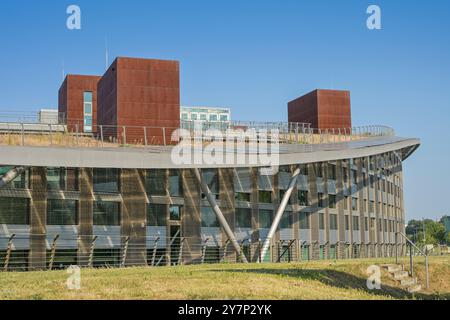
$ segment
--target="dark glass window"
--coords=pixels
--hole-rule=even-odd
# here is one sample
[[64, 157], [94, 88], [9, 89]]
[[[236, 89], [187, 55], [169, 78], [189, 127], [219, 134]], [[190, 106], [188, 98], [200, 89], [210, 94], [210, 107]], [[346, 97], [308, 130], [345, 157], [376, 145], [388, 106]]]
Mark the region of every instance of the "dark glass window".
[[336, 165], [333, 164], [329, 164], [328, 167], [328, 179], [331, 180], [336, 180]]
[[327, 196], [329, 197], [329, 208], [331, 208], [335, 209], [336, 207], [336, 195], [329, 194], [331, 195]]
[[150, 226], [156, 226], [160, 227], [162, 226], [166, 226], [167, 214], [166, 216], [167, 205], [161, 204], [148, 204], [147, 209], [147, 225]]
[[318, 193], [318, 207], [320, 208], [324, 208], [323, 193]]
[[338, 229], [337, 216], [336, 214], [331, 214], [329, 215], [330, 223], [330, 230], [336, 230]]
[[77, 201], [73, 200], [52, 200], [48, 199], [47, 202], [47, 225], [77, 225], [78, 223], [77, 205]]
[[116, 226], [120, 225], [120, 203], [116, 202], [111, 202], [95, 201], [93, 208], [93, 221], [94, 225]]
[[180, 170], [170, 170], [169, 173], [169, 190], [170, 196], [179, 197], [183, 195], [181, 172]]
[[324, 230], [325, 228], [324, 214], [323, 213], [319, 213], [319, 230]]
[[358, 209], [358, 199], [356, 198], [352, 198], [352, 209], [353, 211], [357, 211]]
[[236, 193], [235, 196], [235, 200], [238, 201], [250, 202], [250, 194], [248, 193]]
[[54, 167], [50, 167], [48, 168], [47, 169], [47, 186], [48, 190], [66, 190], [66, 169], [57, 167], [53, 168]]
[[269, 191], [259, 191], [259, 202], [262, 203], [272, 203], [272, 193]]
[[252, 228], [252, 218], [251, 209], [245, 208], [236, 208], [236, 213], [235, 211], [236, 217], [236, 227], [243, 228]]
[[204, 180], [208, 186], [212, 194], [214, 194], [218, 195], [219, 193], [219, 185], [218, 170], [216, 169], [206, 169], [202, 170], [202, 175]]
[[147, 170], [146, 179], [146, 190], [147, 194], [152, 195], [165, 196], [166, 194], [165, 182], [166, 170]]
[[353, 184], [357, 184], [357, 171], [355, 170], [351, 170], [351, 183]]
[[345, 230], [350, 230], [350, 226], [349, 217], [348, 215], [345, 215], [344, 219], [345, 223]]
[[368, 231], [369, 230], [369, 226], [368, 219], [366, 216], [364, 219], [365, 231]]
[[298, 193], [298, 197], [299, 205], [302, 206], [308, 206], [308, 191], [303, 190], [299, 190]]
[[171, 205], [169, 208], [170, 220], [176, 221], [180, 221], [181, 219], [181, 215], [182, 207], [180, 206], [175, 205]]
[[285, 212], [282, 217], [281, 221], [280, 222], [280, 227], [281, 229], [285, 229], [292, 228], [292, 216], [290, 212]]
[[111, 168], [94, 168], [93, 171], [94, 192], [105, 193], [119, 193], [119, 170]]
[[299, 213], [299, 228], [302, 229], [308, 229], [310, 228], [309, 219], [309, 214], [307, 213]]
[[353, 230], [358, 231], [359, 229], [359, 217], [357, 216], [353, 216]]
[[29, 225], [29, 199], [19, 198], [0, 198], [0, 224], [21, 225]]
[[344, 199], [344, 210], [348, 210], [348, 196], [345, 196]]
[[308, 165], [306, 164], [302, 164], [300, 167], [300, 174], [303, 175], [308, 176]]
[[323, 170], [322, 165], [322, 163], [316, 163], [316, 175], [318, 178], [322, 178], [323, 177], [323, 173], [322, 168]]
[[202, 227], [220, 227], [219, 223], [215, 214], [212, 208], [210, 207], [201, 207], [201, 221]]
[[260, 209], [259, 212], [259, 224], [260, 228], [262, 228], [269, 229], [271, 226], [273, 218], [273, 212], [272, 210], [268, 210]]

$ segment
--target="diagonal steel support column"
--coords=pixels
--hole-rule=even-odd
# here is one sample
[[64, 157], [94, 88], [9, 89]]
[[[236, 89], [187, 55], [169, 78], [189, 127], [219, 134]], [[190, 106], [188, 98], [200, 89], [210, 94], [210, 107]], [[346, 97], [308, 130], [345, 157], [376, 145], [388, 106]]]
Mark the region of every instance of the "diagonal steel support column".
[[197, 180], [201, 187], [202, 191], [206, 196], [209, 203], [216, 215], [218, 219], [220, 224], [223, 228], [226, 234], [230, 240], [238, 255], [241, 259], [243, 263], [248, 263], [248, 262], [239, 245], [237, 241], [233, 232], [229, 226], [222, 212], [216, 202], [214, 195], [210, 191], [209, 187], [203, 179], [200, 172], [196, 167], [192, 169]]
[[0, 179], [0, 189], [4, 187], [10, 183], [14, 180], [21, 174], [25, 171], [25, 167], [15, 167], [9, 171], [2, 177]]
[[298, 166], [293, 174], [290, 182], [288, 188], [285, 193], [275, 216], [267, 237], [264, 242], [263, 247], [261, 251], [261, 255], [263, 260], [266, 255], [270, 245], [272, 239], [279, 225], [289, 200], [296, 185], [298, 177], [300, 173], [300, 166]]

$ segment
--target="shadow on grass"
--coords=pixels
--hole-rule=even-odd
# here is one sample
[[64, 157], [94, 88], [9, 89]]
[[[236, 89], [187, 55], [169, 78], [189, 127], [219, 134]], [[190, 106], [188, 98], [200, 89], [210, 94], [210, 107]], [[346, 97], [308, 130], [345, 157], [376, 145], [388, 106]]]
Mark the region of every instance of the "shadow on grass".
[[262, 268], [260, 269], [221, 270], [213, 269], [207, 271], [216, 272], [227, 272], [234, 273], [238, 272], [245, 273], [250, 273], [288, 277], [304, 280], [311, 280], [318, 281], [326, 285], [343, 289], [355, 289], [363, 291], [375, 296], [388, 296], [397, 299], [409, 299], [413, 298], [420, 299], [450, 299], [450, 294], [440, 294], [442, 295], [420, 293], [410, 294], [407, 290], [397, 287], [386, 285], [382, 283], [380, 290], [372, 290], [368, 289], [366, 283], [367, 279], [348, 273], [340, 271], [323, 269], [269, 269]]

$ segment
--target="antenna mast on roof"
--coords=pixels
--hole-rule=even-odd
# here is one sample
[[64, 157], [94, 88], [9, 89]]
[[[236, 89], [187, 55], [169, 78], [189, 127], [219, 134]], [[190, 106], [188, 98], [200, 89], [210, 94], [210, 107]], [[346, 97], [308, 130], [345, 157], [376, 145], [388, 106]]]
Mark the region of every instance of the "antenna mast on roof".
[[65, 63], [63, 59], [62, 61], [62, 81], [66, 80], [65, 79]]
[[108, 46], [107, 37], [105, 37], [105, 72], [108, 68], [109, 63], [109, 59]]

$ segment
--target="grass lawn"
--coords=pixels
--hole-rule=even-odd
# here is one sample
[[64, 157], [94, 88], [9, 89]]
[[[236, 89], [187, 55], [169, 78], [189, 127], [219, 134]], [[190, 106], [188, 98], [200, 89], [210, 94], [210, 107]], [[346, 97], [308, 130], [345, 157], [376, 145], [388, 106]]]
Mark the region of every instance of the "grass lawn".
[[[367, 267], [374, 264], [392, 263], [392, 259], [365, 260], [317, 261], [287, 264], [225, 264], [151, 268], [103, 269], [82, 269], [81, 274], [81, 290], [68, 290], [66, 284], [68, 274], [64, 271], [52, 271], [21, 273], [0, 273], [0, 299], [173, 299], [262, 299], [266, 300], [283, 299], [450, 299], [450, 256], [445, 257], [430, 257], [430, 288], [412, 296], [404, 290], [388, 275], [387, 271], [382, 270], [382, 289], [370, 291], [366, 288]], [[424, 264], [419, 264], [416, 269], [420, 281], [424, 285]]]

